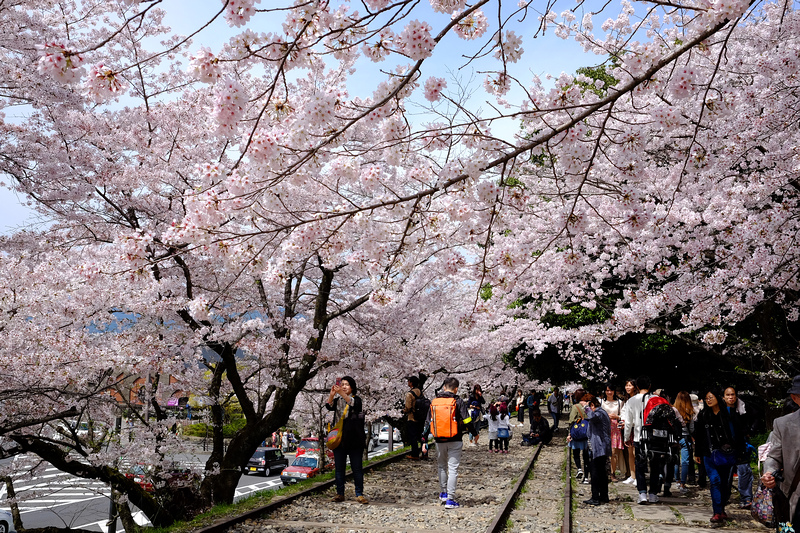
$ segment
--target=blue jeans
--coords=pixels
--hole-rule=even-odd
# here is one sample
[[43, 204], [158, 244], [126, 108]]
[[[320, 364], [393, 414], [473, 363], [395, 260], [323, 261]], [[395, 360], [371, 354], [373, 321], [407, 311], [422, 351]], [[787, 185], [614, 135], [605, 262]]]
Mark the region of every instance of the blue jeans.
[[687, 482], [690, 465], [691, 455], [690, 446], [691, 442], [686, 437], [680, 439], [679, 443], [680, 445], [680, 463], [675, 465], [675, 478], [680, 479], [680, 486], [685, 486]]
[[552, 429], [554, 431], [558, 428], [558, 424], [560, 415], [561, 414], [556, 411], [550, 411], [551, 416], [553, 420], [553, 424]]
[[335, 470], [335, 482], [337, 494], [344, 495], [345, 487], [346, 464], [349, 456], [355, 488], [355, 493], [356, 497], [363, 495], [363, 482], [364, 478], [363, 471], [363, 449], [343, 449], [341, 446], [333, 449]]
[[[736, 466], [738, 477], [738, 488], [741, 503], [751, 503], [753, 498], [753, 473], [750, 464], [744, 463], [746, 464], [740, 464]], [[730, 479], [728, 484], [732, 485], [732, 479]], [[733, 469], [731, 469], [731, 478], [733, 474]]]
[[712, 503], [713, 514], [719, 514], [724, 512], [725, 503], [729, 500], [731, 487], [730, 480], [733, 467], [729, 466], [725, 467], [719, 467], [713, 464], [711, 457], [707, 456], [702, 459], [708, 476]]

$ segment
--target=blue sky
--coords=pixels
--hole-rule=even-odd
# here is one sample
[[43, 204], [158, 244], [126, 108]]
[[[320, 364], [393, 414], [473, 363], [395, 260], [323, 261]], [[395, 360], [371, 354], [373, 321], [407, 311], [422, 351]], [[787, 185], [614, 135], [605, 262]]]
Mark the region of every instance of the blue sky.
[[[601, 58], [583, 53], [581, 47], [571, 40], [563, 40], [554, 36], [551, 29], [544, 37], [531, 38], [539, 25], [535, 13], [529, 13], [524, 27], [523, 46], [525, 52], [521, 64], [516, 65], [516, 73], [525, 84], [534, 75], [543, 76], [548, 73], [557, 77], [561, 72], [573, 73], [578, 67], [599, 64]], [[475, 41], [465, 41], [449, 35], [437, 47], [433, 60], [423, 67], [422, 80], [432, 76], [448, 78], [448, 72], [456, 72], [465, 80], [473, 79], [472, 87], [478, 89], [470, 102], [470, 107], [488, 108], [487, 100], [480, 87], [485, 75], [478, 72], [483, 68], [491, 68], [491, 61], [480, 61], [458, 70], [464, 63], [463, 55], [476, 52], [483, 39]], [[175, 32], [186, 35], [209, 20], [222, 6], [221, 0], [169, 0], [161, 5], [167, 10], [166, 24]], [[25, 200], [2, 186], [0, 190], [0, 234], [10, 234], [14, 229], [34, 220], [34, 212], [23, 204]], [[206, 45], [216, 52], [238, 29], [230, 29], [221, 18], [195, 38], [190, 49], [195, 50]], [[352, 96], [371, 96], [378, 68], [386, 69], [391, 67], [391, 63], [373, 64], [365, 60], [358, 65], [365, 67], [353, 79], [349, 88]], [[449, 15], [433, 12], [424, 1], [424, 11], [411, 18], [423, 18], [432, 26], [434, 35], [449, 21]], [[280, 31], [281, 16], [258, 14], [254, 19], [259, 23], [253, 27], [255, 31]], [[598, 26], [607, 15], [599, 15], [595, 22]], [[420, 93], [412, 99], [426, 104]], [[269, 5], [266, 0], [255, 7], [264, 8]], [[453, 82], [448, 79], [449, 89], [455, 89]], [[509, 96], [509, 101], [517, 101], [512, 92]], [[492, 18], [488, 32], [493, 32]], [[578, 12], [576, 17], [580, 20], [582, 13]], [[570, 7], [565, 4], [561, 8]]]

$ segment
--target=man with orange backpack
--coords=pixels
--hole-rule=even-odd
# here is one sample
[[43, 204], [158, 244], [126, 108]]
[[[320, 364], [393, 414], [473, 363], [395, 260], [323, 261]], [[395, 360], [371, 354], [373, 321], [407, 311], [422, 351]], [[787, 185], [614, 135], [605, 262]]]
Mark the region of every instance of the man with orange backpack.
[[442, 389], [432, 401], [426, 422], [430, 424], [430, 431], [433, 435], [436, 445], [438, 456], [438, 468], [440, 487], [439, 499], [447, 509], [459, 508], [459, 504], [455, 500], [457, 473], [463, 446], [462, 438], [465, 427], [471, 420], [466, 403], [457, 396], [459, 382], [457, 378], [449, 377], [443, 381]]

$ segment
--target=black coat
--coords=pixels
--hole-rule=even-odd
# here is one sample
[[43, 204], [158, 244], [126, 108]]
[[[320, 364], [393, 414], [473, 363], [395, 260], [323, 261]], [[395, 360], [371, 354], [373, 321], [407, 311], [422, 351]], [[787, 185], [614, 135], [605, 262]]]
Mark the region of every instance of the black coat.
[[727, 408], [723, 406], [718, 414], [714, 414], [711, 408], [707, 407], [700, 412], [695, 426], [695, 457], [710, 457], [712, 451], [722, 449], [725, 444], [732, 446], [737, 458], [737, 462], [747, 462], [745, 440], [746, 429], [741, 419], [730, 415]]
[[[342, 441], [338, 448], [345, 450], [363, 450], [366, 445], [364, 414], [362, 410], [362, 401], [360, 397], [356, 395], [353, 398], [353, 404], [349, 407], [347, 415], [343, 423], [342, 430]], [[334, 399], [333, 404], [326, 404], [327, 409], [336, 413], [337, 406], [341, 398], [338, 397]], [[333, 426], [337, 422], [336, 418], [336, 414], [334, 414]]]

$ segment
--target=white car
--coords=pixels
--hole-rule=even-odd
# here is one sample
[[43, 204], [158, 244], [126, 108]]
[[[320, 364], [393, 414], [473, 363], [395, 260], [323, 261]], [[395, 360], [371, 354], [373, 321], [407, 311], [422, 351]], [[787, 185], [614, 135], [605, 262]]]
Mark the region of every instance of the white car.
[[[378, 436], [378, 442], [389, 442], [389, 426], [383, 426], [380, 430]], [[401, 436], [400, 432], [398, 428], [393, 428], [393, 434], [392, 438], [393, 442], [400, 443], [401, 441]]]
[[0, 510], [0, 533], [16, 533], [11, 512], [4, 510]]

